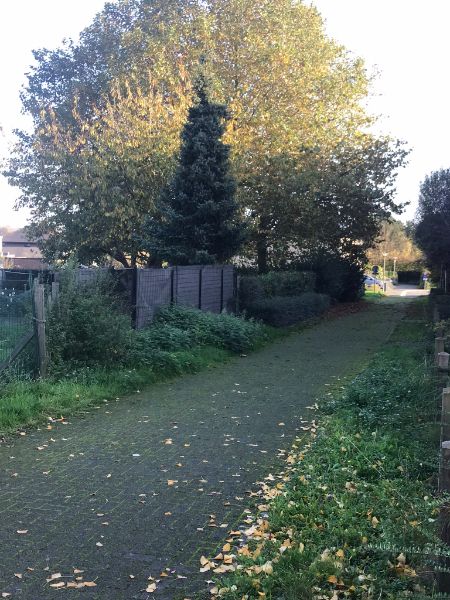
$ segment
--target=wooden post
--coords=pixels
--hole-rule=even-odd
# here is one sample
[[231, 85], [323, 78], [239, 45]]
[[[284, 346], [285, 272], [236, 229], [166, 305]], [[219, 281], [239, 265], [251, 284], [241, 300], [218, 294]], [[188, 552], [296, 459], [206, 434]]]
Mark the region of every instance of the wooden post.
[[435, 355], [436, 365], [438, 361], [438, 357], [439, 353], [441, 353], [445, 351], [445, 347], [444, 346], [445, 342], [445, 338], [443, 337], [436, 337], [435, 340]]
[[443, 388], [442, 393], [442, 398], [441, 421], [441, 444], [450, 441], [450, 388]]
[[34, 288], [34, 311], [35, 331], [37, 340], [38, 362], [39, 375], [44, 378], [46, 374], [47, 362], [46, 342], [45, 329], [45, 307], [44, 286], [43, 284], [35, 283]]
[[450, 355], [446, 352], [441, 352], [438, 354], [437, 361], [439, 370], [442, 371], [446, 372], [448, 371], [449, 363], [449, 357]]

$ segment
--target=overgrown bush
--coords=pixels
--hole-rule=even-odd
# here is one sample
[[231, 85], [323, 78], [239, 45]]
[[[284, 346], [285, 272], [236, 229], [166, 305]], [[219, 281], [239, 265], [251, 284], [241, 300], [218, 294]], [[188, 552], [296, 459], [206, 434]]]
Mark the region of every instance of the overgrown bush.
[[115, 291], [114, 281], [107, 275], [101, 275], [89, 283], [77, 282], [76, 274], [69, 270], [62, 275], [60, 299], [53, 307], [48, 320], [48, 344], [52, 369], [55, 374], [84, 367], [117, 365], [136, 367], [143, 365], [178, 372], [176, 353], [190, 352], [196, 347], [208, 345], [238, 353], [251, 350], [267, 337], [266, 329], [261, 324], [226, 314], [218, 315], [183, 306], [172, 306], [161, 308], [153, 323], [143, 330], [132, 330], [130, 317], [121, 310], [121, 298]]
[[430, 297], [430, 302], [432, 309], [435, 307], [437, 308], [440, 319], [450, 319], [450, 294], [447, 294], [442, 290], [435, 288], [437, 291], [433, 293]]
[[296, 296], [276, 296], [260, 300], [248, 306], [247, 313], [256, 319], [260, 319], [266, 323], [276, 327], [292, 325], [298, 322], [323, 313], [330, 305], [330, 299], [328, 295], [309, 292]]
[[157, 331], [169, 327], [173, 330], [177, 329], [186, 335], [185, 340], [190, 339], [190, 345], [209, 345], [227, 349], [233, 352], [245, 352], [250, 350], [266, 339], [267, 333], [262, 325], [253, 321], [230, 315], [224, 314], [217, 315], [191, 308], [179, 306], [173, 306], [160, 309], [153, 323], [143, 335], [151, 337], [155, 335], [161, 335]]
[[47, 321], [48, 345], [51, 369], [57, 371], [70, 365], [76, 367], [98, 365], [111, 365], [125, 363], [132, 344], [131, 318], [121, 310], [121, 301], [114, 288], [113, 282], [108, 275], [102, 274], [88, 283], [80, 283], [71, 269], [61, 274], [60, 296], [58, 302], [54, 304]]
[[364, 290], [363, 286], [364, 274], [362, 267], [350, 261], [340, 258], [327, 258], [325, 257], [318, 261], [317, 267], [317, 291], [323, 293], [328, 293], [335, 301], [342, 302], [356, 301], [361, 299]]
[[254, 303], [264, 299], [276, 296], [298, 296], [305, 292], [313, 292], [315, 287], [316, 277], [312, 271], [287, 271], [275, 272], [276, 271], [261, 275], [245, 276], [241, 278], [240, 289], [240, 302], [241, 308], [245, 308]]
[[421, 283], [422, 277], [422, 270], [399, 270], [398, 268], [397, 273], [398, 284], [399, 283], [418, 285]]

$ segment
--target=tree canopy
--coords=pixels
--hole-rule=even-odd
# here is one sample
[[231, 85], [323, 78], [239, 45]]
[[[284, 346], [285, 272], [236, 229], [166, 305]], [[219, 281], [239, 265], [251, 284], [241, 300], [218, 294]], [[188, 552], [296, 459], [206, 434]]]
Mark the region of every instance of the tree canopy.
[[450, 169], [442, 169], [429, 174], [421, 184], [416, 220], [415, 238], [418, 245], [424, 252], [428, 264], [436, 273], [450, 268]]
[[387, 253], [390, 262], [395, 258], [397, 262], [397, 266], [401, 264], [411, 264], [423, 259], [422, 251], [415, 245], [413, 234], [408, 226], [395, 219], [388, 221], [383, 221], [380, 233], [375, 245], [368, 252], [368, 259], [371, 264], [381, 264], [383, 260], [383, 253]]
[[89, 262], [111, 256], [128, 265], [147, 258], [138, 244], [145, 216], [156, 216], [155, 202], [175, 171], [181, 133], [200, 66], [211, 83], [211, 101], [228, 106], [230, 115], [223, 141], [230, 146], [231, 167], [237, 183], [237, 198], [250, 223], [251, 234], [247, 252], [265, 270], [276, 248], [309, 245], [323, 231], [320, 243], [354, 247], [362, 235], [364, 248], [377, 233], [375, 223], [395, 209], [392, 199], [393, 175], [404, 159], [404, 151], [389, 139], [376, 139], [367, 132], [372, 121], [364, 107], [370, 83], [363, 62], [326, 36], [322, 20], [317, 10], [303, 1], [279, 0], [121, 0], [107, 5], [75, 43], [69, 41], [56, 51], [38, 50], [22, 96], [24, 108], [33, 118], [33, 132], [19, 134], [17, 146], [6, 172], [11, 182], [23, 190], [19, 202], [32, 210], [32, 234], [40, 238], [47, 259], [64, 258], [72, 254]]

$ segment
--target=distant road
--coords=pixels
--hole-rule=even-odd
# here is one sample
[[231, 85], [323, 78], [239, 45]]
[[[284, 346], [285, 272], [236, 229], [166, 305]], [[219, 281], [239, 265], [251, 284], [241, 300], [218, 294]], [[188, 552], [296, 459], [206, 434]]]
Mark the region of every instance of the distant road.
[[386, 295], [392, 297], [403, 297], [414, 298], [429, 295], [429, 290], [424, 290], [417, 287], [417, 286], [406, 284], [393, 285], [393, 284], [388, 282], [387, 284]]

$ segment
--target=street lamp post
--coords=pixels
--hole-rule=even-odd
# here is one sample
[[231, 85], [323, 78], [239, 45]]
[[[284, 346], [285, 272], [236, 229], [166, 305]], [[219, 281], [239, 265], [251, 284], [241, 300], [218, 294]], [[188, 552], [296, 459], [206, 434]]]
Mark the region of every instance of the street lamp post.
[[385, 272], [386, 270], [386, 258], [388, 255], [388, 253], [384, 252], [383, 253], [383, 291], [386, 292], [386, 276]]

